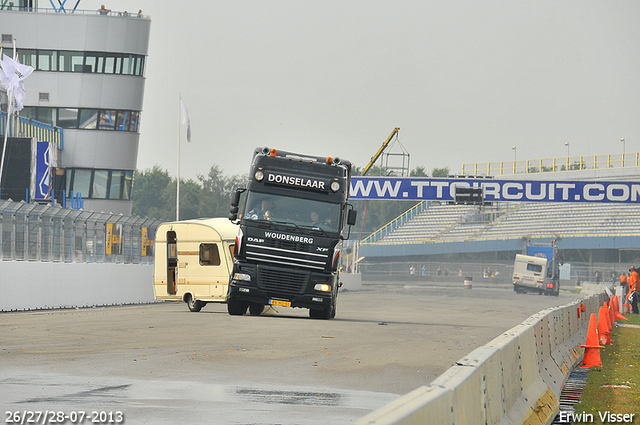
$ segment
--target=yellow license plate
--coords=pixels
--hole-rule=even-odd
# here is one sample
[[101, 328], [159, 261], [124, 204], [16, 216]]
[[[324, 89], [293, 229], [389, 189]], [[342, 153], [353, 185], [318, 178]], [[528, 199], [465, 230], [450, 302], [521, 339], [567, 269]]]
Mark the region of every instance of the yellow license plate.
[[291, 302], [289, 301], [280, 300], [274, 299], [270, 299], [269, 302], [270, 305], [274, 305], [287, 307], [291, 307]]

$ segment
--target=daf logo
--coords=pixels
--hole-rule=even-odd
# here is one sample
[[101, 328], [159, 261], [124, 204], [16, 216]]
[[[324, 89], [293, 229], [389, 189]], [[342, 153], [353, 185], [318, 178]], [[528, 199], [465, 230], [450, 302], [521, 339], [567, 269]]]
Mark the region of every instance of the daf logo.
[[248, 242], [264, 243], [265, 240], [263, 239], [258, 238], [248, 237]]
[[322, 247], [317, 247], [317, 252], [328, 252], [329, 250], [328, 248]]

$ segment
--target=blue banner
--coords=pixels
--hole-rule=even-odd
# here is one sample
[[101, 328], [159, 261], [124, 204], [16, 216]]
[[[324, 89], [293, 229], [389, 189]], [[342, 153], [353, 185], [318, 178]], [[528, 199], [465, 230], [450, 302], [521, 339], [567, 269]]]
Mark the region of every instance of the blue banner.
[[586, 181], [539, 181], [517, 180], [476, 179], [365, 177], [352, 177], [351, 184], [350, 199], [418, 200], [455, 201], [455, 187], [481, 187], [484, 191], [485, 202], [565, 202], [598, 203], [640, 203], [640, 182]]
[[52, 144], [48, 142], [42, 142], [38, 141], [37, 144], [36, 167], [36, 175], [34, 199], [39, 200], [51, 200], [52, 180]]

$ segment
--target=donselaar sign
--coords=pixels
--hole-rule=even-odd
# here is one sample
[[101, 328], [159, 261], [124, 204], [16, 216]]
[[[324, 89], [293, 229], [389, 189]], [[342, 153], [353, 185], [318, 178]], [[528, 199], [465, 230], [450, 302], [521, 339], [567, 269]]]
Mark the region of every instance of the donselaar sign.
[[352, 177], [350, 195], [350, 199], [420, 200], [455, 201], [456, 187], [482, 187], [484, 191], [485, 202], [566, 202], [599, 203], [640, 203], [640, 182], [586, 181], [538, 181], [516, 180], [477, 179], [402, 178], [371, 177]]
[[307, 189], [319, 191], [328, 191], [330, 183], [328, 180], [324, 180], [318, 179], [287, 175], [276, 173], [268, 173], [267, 171], [265, 182], [269, 184], [273, 184], [298, 188], [303, 189]]

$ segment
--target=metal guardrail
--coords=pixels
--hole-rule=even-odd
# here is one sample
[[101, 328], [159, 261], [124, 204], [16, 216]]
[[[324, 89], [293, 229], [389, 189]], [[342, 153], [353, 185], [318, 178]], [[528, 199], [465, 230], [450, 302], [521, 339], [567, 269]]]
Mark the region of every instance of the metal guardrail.
[[33, 261], [52, 262], [153, 264], [153, 243], [155, 232], [161, 220], [125, 216], [111, 213], [66, 209], [56, 205], [19, 202], [8, 200], [0, 202], [0, 234], [1, 240], [0, 259], [7, 261]]
[[[82, 9], [74, 9], [76, 8], [66, 9], [62, 6], [59, 8], [33, 8], [21, 6], [10, 6], [8, 5], [4, 6], [0, 5], [0, 11], [15, 12], [44, 13], [82, 14], [83, 15], [101, 15], [97, 9], [90, 10]], [[132, 11], [115, 11], [111, 10], [107, 14], [101, 16], [113, 16], [149, 19], [149, 16]]]
[[640, 166], [640, 152], [630, 153], [583, 156], [572, 156], [529, 160], [474, 163], [467, 163], [462, 165], [462, 175], [475, 175], [496, 176], [525, 174], [582, 170], [603, 169], [613, 168], [636, 167]]

